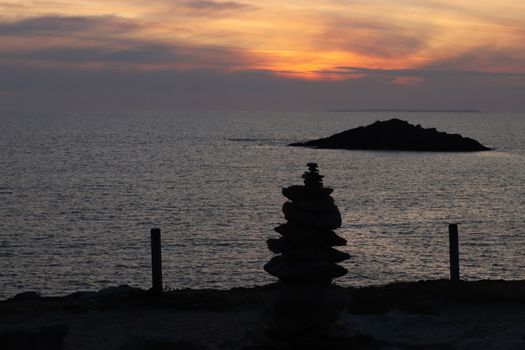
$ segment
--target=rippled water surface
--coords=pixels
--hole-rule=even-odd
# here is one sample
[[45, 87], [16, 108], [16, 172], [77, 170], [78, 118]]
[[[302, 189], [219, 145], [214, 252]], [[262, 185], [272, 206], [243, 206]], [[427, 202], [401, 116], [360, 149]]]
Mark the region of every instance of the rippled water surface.
[[[382, 284], [389, 281], [442, 278], [448, 275], [447, 223], [460, 222], [460, 243], [462, 274], [466, 279], [525, 279], [525, 115], [450, 113], [369, 113], [183, 112], [148, 114], [0, 114], [0, 299], [28, 290], [36, 290], [46, 295], [63, 294], [78, 290], [97, 290], [109, 285], [126, 284], [148, 287], [150, 282], [149, 230], [154, 226], [162, 228], [164, 280], [169, 287], [215, 288], [260, 285], [274, 280], [262, 270], [263, 264], [273, 256], [266, 248], [266, 239], [279, 236], [271, 229], [283, 222], [281, 187], [299, 183], [307, 161], [318, 161], [326, 185], [334, 188], [333, 196], [343, 216], [343, 227], [337, 231], [350, 242], [345, 249], [353, 256], [345, 265], [350, 273], [337, 281], [344, 285]], [[319, 137], [391, 117], [399, 117], [422, 125], [475, 138], [485, 145], [496, 147], [497, 151], [472, 153], [434, 153], [321, 150], [287, 147], [287, 143]]]

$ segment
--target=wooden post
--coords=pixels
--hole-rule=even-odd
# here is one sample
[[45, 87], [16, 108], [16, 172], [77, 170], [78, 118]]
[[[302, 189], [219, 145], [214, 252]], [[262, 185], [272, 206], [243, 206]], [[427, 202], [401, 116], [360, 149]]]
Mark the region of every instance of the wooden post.
[[162, 270], [161, 247], [161, 230], [157, 228], [153, 228], [151, 231], [151, 250], [152, 272], [152, 288], [154, 292], [158, 293], [162, 293]]
[[450, 252], [450, 277], [451, 281], [459, 281], [460, 279], [459, 253], [458, 224], [449, 224], [449, 240], [450, 248], [449, 246]]

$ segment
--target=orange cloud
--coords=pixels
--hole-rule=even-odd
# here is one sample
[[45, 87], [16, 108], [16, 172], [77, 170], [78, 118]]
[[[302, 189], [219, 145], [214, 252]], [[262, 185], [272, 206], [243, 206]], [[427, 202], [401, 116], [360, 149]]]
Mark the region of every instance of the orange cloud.
[[[0, 2], [0, 50], [4, 60], [11, 58], [19, 61], [81, 66], [132, 66], [138, 69], [216, 69], [220, 71], [262, 70], [289, 77], [313, 80], [335, 80], [353, 78], [359, 75], [329, 73], [337, 67], [348, 66], [389, 70], [434, 67], [438, 69], [472, 69], [491, 72], [525, 72], [525, 25], [522, 16], [525, 11], [525, 2], [516, 0], [487, 1], [474, 4], [468, 0], [399, 1], [394, 3], [388, 0], [343, 2], [326, 0], [304, 1], [295, 0], [283, 1], [268, 0], [263, 3], [252, 0], [227, 1], [209, 0], [136, 0], [18, 1], [13, 0]], [[418, 79], [399, 76], [392, 84], [420, 84]]]

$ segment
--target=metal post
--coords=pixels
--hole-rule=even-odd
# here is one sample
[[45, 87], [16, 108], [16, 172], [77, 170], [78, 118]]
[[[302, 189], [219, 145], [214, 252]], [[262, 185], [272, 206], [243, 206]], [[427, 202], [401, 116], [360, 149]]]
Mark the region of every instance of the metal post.
[[449, 224], [449, 240], [450, 248], [449, 246], [450, 252], [450, 277], [451, 281], [459, 281], [460, 279], [459, 253], [458, 224]]
[[162, 270], [161, 247], [161, 230], [158, 228], [152, 228], [151, 231], [151, 250], [152, 272], [152, 288], [154, 292], [158, 293], [162, 293]]

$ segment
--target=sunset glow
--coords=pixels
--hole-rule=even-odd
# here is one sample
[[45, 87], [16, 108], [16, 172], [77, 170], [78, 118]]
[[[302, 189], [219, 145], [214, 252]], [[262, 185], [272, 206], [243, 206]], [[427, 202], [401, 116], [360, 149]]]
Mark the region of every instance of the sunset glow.
[[[147, 46], [158, 45], [178, 56], [180, 49], [185, 52], [185, 58], [153, 60], [144, 52], [144, 61], [125, 62], [144, 69], [169, 66], [181, 69], [217, 68], [226, 70], [245, 69], [262, 69], [297, 77], [324, 79], [331, 75], [316, 73], [340, 66], [352, 66], [368, 68], [397, 69], [420, 68], [450, 63], [457, 67], [500, 72], [504, 71], [525, 72], [525, 3], [521, 1], [483, 1], [474, 5], [467, 1], [431, 1], [425, 2], [399, 1], [394, 4], [390, 1], [289, 1], [285, 2], [269, 1], [263, 3], [254, 1], [156, 1], [0, 1], [2, 52], [17, 53], [17, 60], [38, 62], [58, 60], [52, 53], [61, 50], [106, 50], [110, 57], [123, 51], [144, 51]], [[115, 62], [102, 56], [60, 60], [62, 64], [84, 64], [90, 68], [95, 63], [111, 65]], [[480, 58], [477, 62], [465, 64], [461, 58], [477, 52], [481, 55], [499, 53], [507, 58], [505, 62], [489, 57]], [[34, 52], [46, 51], [51, 54], [36, 58]], [[220, 56], [220, 65], [210, 52], [216, 50]]]
[[[385, 83], [406, 86], [422, 85], [427, 80], [412, 71], [470, 71], [511, 75], [497, 78], [520, 84], [525, 80], [525, 2], [519, 0], [479, 1], [474, 4], [468, 0], [396, 1], [381, 0], [373, 1], [256, 1], [252, 0], [232, 1], [192, 0], [180, 1], [157, 0], [103, 1], [0, 1], [0, 64], [21, 67], [52, 67], [58, 69], [132, 69], [136, 71], [212, 71], [218, 74], [237, 72], [268, 72], [277, 77], [313, 81], [336, 81], [366, 77], [368, 69], [377, 73], [387, 71]], [[359, 67], [360, 72], [352, 74], [345, 67]], [[402, 75], [391, 76], [391, 71], [403, 71]]]

